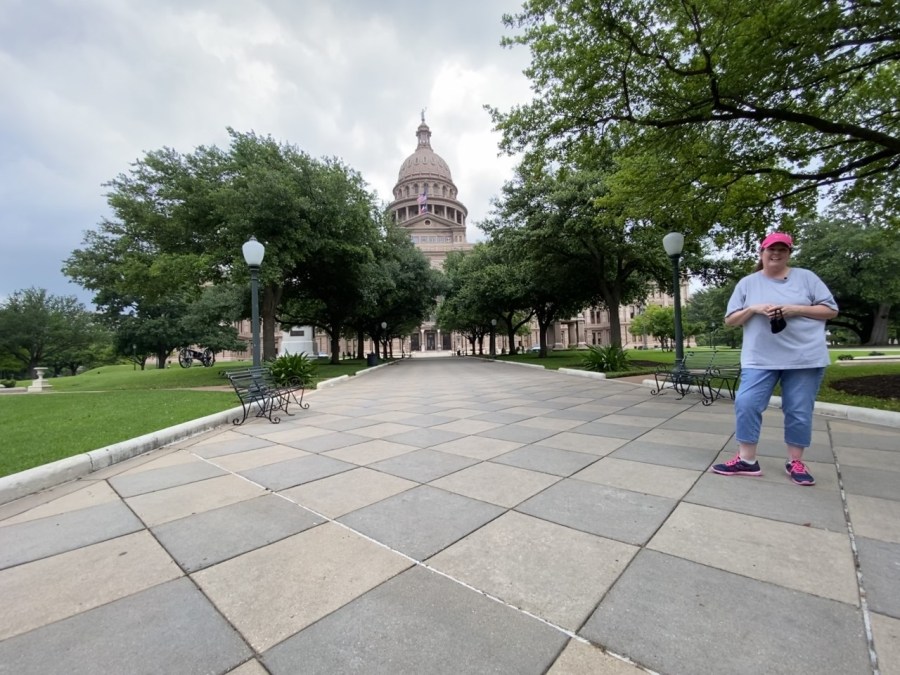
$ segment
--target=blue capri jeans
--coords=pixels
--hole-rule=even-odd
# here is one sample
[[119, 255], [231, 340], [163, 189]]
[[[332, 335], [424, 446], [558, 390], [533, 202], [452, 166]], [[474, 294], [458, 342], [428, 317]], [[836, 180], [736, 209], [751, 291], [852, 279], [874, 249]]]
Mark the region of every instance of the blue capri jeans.
[[758, 444], [763, 414], [776, 385], [780, 380], [782, 391], [782, 408], [784, 415], [784, 442], [789, 445], [805, 448], [811, 444], [812, 430], [812, 415], [817, 394], [825, 371], [824, 367], [803, 369], [772, 370], [762, 369], [742, 369], [739, 389], [735, 397], [736, 439], [739, 443]]

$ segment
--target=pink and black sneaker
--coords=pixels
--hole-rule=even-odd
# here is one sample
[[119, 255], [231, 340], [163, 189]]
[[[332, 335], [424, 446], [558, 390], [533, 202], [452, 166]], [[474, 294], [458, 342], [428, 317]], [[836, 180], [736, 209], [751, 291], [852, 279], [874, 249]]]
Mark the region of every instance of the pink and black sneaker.
[[785, 465], [786, 472], [791, 479], [796, 485], [809, 486], [814, 485], [815, 481], [809, 472], [805, 464], [799, 460], [788, 460]]
[[742, 460], [738, 454], [733, 459], [721, 464], [714, 465], [710, 468], [713, 472], [722, 475], [762, 476], [762, 472], [757, 461], [752, 463], [748, 463]]

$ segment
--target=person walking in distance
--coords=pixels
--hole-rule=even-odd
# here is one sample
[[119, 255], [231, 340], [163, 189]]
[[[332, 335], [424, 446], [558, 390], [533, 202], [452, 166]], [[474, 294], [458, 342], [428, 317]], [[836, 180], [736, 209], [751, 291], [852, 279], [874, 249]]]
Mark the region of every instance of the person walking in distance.
[[838, 308], [830, 291], [818, 276], [809, 270], [790, 267], [789, 263], [794, 245], [790, 235], [774, 231], [762, 241], [760, 259], [757, 270], [739, 281], [727, 305], [725, 325], [743, 327], [743, 341], [741, 353], [741, 380], [734, 402], [738, 453], [734, 458], [710, 469], [717, 474], [732, 476], [762, 476], [756, 456], [763, 414], [777, 383], [781, 383], [785, 441], [788, 457], [784, 470], [797, 485], [813, 485], [815, 481], [802, 459], [804, 449], [811, 444], [813, 408], [826, 366], [830, 365], [825, 332], [826, 321], [838, 315]]

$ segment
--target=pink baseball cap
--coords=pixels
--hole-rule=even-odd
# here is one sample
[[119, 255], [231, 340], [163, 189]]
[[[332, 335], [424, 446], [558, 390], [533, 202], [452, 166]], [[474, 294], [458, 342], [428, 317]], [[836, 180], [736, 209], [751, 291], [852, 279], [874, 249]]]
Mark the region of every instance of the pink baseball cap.
[[765, 237], [761, 246], [764, 249], [768, 248], [773, 245], [780, 243], [786, 245], [789, 249], [793, 250], [793, 241], [790, 235], [780, 232], [774, 232]]

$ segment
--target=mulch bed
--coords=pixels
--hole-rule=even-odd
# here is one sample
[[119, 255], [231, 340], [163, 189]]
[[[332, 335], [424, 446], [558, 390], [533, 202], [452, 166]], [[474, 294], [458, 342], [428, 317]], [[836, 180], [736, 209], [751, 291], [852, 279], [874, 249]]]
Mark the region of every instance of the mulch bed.
[[831, 388], [853, 395], [868, 396], [883, 399], [900, 399], [900, 374], [888, 374], [884, 375], [874, 375], [843, 379], [830, 383]]

